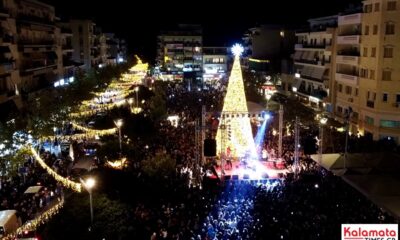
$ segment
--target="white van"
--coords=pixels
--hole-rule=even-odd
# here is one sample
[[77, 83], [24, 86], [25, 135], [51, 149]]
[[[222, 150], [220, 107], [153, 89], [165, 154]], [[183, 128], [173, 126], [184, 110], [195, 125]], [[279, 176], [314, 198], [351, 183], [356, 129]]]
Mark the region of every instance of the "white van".
[[17, 211], [15, 210], [2, 210], [4, 211], [0, 211], [0, 238], [5, 236], [16, 231], [21, 225], [21, 223], [17, 216]]

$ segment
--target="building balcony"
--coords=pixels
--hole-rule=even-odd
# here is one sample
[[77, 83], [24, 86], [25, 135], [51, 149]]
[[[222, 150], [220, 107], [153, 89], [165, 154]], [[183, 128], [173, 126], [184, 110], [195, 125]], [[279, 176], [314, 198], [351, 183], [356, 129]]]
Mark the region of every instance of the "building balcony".
[[40, 39], [35, 39], [21, 38], [18, 40], [18, 44], [21, 45], [25, 46], [36, 45], [54, 45], [56, 40], [48, 38]]
[[32, 23], [35, 24], [54, 25], [54, 20], [50, 19], [50, 17], [40, 17], [32, 15], [22, 14], [18, 14], [17, 19], [18, 22]]
[[51, 60], [44, 61], [43, 59], [43, 61], [25, 62], [21, 65], [21, 70], [25, 72], [28, 72], [40, 70], [46, 68], [54, 67], [57, 66], [55, 61], [49, 61]]
[[304, 88], [299, 88], [297, 91], [297, 93], [300, 93], [302, 95], [314, 97], [319, 99], [320, 100], [325, 99], [323, 98], [327, 97], [327, 93], [325, 91], [321, 90], [307, 90]]
[[351, 75], [342, 73], [336, 73], [336, 81], [346, 83], [344, 84], [353, 85], [358, 85], [359, 81], [359, 77], [354, 74], [355, 75]]
[[313, 60], [301, 59], [297, 59], [296, 58], [295, 63], [298, 63], [303, 64], [301, 63], [314, 65], [321, 66], [329, 66], [329, 64], [330, 62], [323, 60]]
[[302, 43], [298, 43], [300, 44], [295, 44], [295, 49], [324, 49], [328, 46], [330, 46], [330, 44], [316, 44]]
[[360, 60], [358, 56], [351, 56], [337, 55], [336, 59], [336, 63], [343, 64], [353, 65], [357, 65], [359, 64], [359, 60]]
[[338, 18], [338, 26], [354, 24], [361, 24], [362, 18], [362, 13], [357, 13], [355, 14], [346, 15], [340, 16]]
[[337, 43], [340, 44], [351, 44], [355, 45], [360, 44], [360, 35], [350, 35], [348, 36], [338, 36], [337, 39]]

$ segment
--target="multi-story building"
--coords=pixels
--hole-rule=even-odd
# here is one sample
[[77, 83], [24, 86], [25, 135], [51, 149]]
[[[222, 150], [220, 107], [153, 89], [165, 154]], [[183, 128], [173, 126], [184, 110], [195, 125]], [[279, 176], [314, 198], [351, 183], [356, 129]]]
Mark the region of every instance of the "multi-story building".
[[[99, 67], [99, 64], [101, 64], [101, 43], [100, 45], [101, 32], [96, 28], [96, 24], [91, 20], [71, 19], [70, 24], [72, 32], [72, 46], [74, 50], [72, 56], [73, 60], [84, 65], [84, 69], [87, 70], [91, 69], [93, 67]], [[105, 38], [104, 41], [105, 44]]]
[[202, 28], [198, 25], [187, 25], [181, 24], [176, 31], [166, 31], [161, 33], [158, 37], [157, 60], [158, 63], [161, 67], [161, 71], [165, 78], [173, 80], [180, 80], [184, 79], [191, 82], [197, 82], [201, 81], [202, 75], [202, 38]]
[[119, 46], [119, 41], [121, 41], [117, 38], [116, 37], [114, 33], [104, 33], [104, 34], [106, 38], [106, 47], [107, 45], [106, 53], [107, 57], [106, 62], [107, 65], [114, 65], [118, 62]]
[[335, 42], [336, 27], [337, 21], [337, 16], [330, 16], [328, 17], [309, 19], [310, 28], [309, 29], [296, 32], [297, 42], [295, 45], [294, 64], [295, 70], [295, 78], [292, 84], [292, 91], [294, 92], [307, 103], [316, 108], [325, 109], [331, 112], [333, 100], [330, 91], [332, 87], [334, 76], [332, 69], [333, 69], [334, 58]]
[[357, 10], [354, 12], [347, 12], [341, 13], [338, 17], [338, 24], [336, 42], [337, 46], [335, 68], [336, 68], [335, 75], [334, 91], [331, 92], [334, 96], [334, 110], [335, 116], [342, 120], [348, 114], [348, 110], [350, 106], [353, 112], [350, 122], [357, 126], [360, 111], [359, 107], [359, 84], [360, 82], [359, 75], [361, 34], [362, 16], [362, 9]]
[[127, 51], [127, 47], [125, 39], [120, 39], [119, 42], [119, 46], [117, 62], [120, 63], [127, 61], [127, 56], [128, 58]]
[[244, 66], [252, 70], [275, 73], [280, 72], [281, 60], [289, 58], [293, 51], [293, 45], [295, 42], [295, 38], [294, 31], [283, 26], [275, 25], [268, 25], [264, 24], [257, 27], [254, 27], [247, 30], [242, 39], [244, 44]]
[[61, 21], [57, 23], [57, 24], [60, 29], [61, 52], [62, 53], [58, 53], [59, 57], [60, 55], [62, 59], [62, 68], [63, 66], [61, 79], [65, 82], [65, 81], [69, 81], [70, 82], [74, 80], [75, 71], [77, 67], [82, 66], [74, 61], [73, 60], [73, 54], [74, 50], [72, 44], [72, 34], [71, 25], [67, 22], [61, 22]]
[[346, 67], [347, 74], [342, 74], [343, 69], [337, 69], [338, 73], [336, 79], [338, 84], [337, 93], [336, 116], [342, 117], [351, 110], [350, 118], [353, 126], [352, 132], [369, 136], [376, 140], [384, 138], [389, 138], [394, 139], [398, 144], [400, 140], [400, 0], [367, 0], [363, 2], [363, 12], [349, 17], [343, 16], [342, 23], [357, 24], [358, 34], [347, 40], [359, 44], [354, 50], [356, 57], [347, 61], [352, 61], [353, 67]]
[[203, 81], [206, 83], [211, 83], [225, 78], [227, 74], [228, 68], [229, 54], [228, 56], [229, 49], [225, 47], [203, 47]]
[[0, 80], [0, 103], [14, 99], [18, 106], [22, 106], [19, 98], [19, 94], [29, 97], [31, 93], [49, 86], [62, 75], [62, 59], [57, 53], [61, 53], [60, 30], [55, 24], [55, 12], [54, 7], [34, 0], [8, 1], [3, 0], [1, 3], [2, 10], [0, 14], [1, 26], [1, 45], [2, 51], [1, 55]]

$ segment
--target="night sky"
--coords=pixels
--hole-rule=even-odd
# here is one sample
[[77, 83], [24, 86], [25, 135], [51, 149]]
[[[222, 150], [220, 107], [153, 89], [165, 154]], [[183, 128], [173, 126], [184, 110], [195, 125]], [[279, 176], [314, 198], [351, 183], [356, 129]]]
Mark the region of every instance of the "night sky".
[[[233, 1], [219, 0], [176, 1], [170, 0], [147, 0], [143, 1], [127, 0], [96, 1], [92, 0], [41, 0], [55, 6], [57, 16], [66, 17], [80, 17], [94, 19], [98, 25], [102, 27], [105, 32], [113, 32], [127, 40], [130, 53], [138, 53], [147, 60], [154, 60], [156, 49], [156, 37], [158, 32], [163, 29], [167, 29], [177, 23], [195, 23], [202, 24], [204, 29], [204, 45], [229, 46], [234, 42], [239, 41], [242, 35], [246, 29], [255, 25], [264, 23], [271, 24], [284, 24], [295, 27], [306, 24], [308, 18], [324, 16], [337, 13], [352, 4], [360, 3], [361, 0], [258, 0], [246, 0], [239, 4], [232, 4]], [[239, 0], [235, 0], [235, 2], [242, 2]]]

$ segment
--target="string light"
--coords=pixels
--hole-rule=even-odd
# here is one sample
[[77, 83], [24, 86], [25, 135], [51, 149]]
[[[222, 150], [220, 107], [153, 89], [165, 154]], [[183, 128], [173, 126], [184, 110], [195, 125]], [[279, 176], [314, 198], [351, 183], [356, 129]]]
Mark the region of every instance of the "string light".
[[73, 127], [79, 130], [84, 131], [86, 135], [99, 136], [114, 134], [116, 133], [118, 129], [116, 128], [107, 129], [101, 130], [90, 129], [86, 127], [79, 125], [73, 122], [71, 123]]
[[53, 216], [57, 214], [64, 205], [64, 200], [63, 196], [56, 205], [44, 212], [32, 220], [28, 221], [20, 227], [14, 232], [10, 234], [3, 238], [1, 239], [6, 240], [12, 240], [17, 239], [18, 235], [22, 234], [23, 232], [36, 230], [39, 226], [45, 223], [50, 220]]
[[126, 158], [122, 158], [122, 159], [114, 161], [113, 162], [109, 161], [106, 162], [106, 166], [119, 170], [123, 169], [126, 165], [126, 160], [127, 160]]
[[81, 192], [81, 184], [79, 183], [74, 182], [68, 179], [63, 177], [57, 173], [45, 163], [45, 162], [39, 155], [32, 146], [31, 148], [31, 152], [35, 159], [39, 164], [42, 168], [44, 168], [49, 175], [53, 177], [56, 181], [60, 183], [64, 186], [73, 190], [77, 192]]

